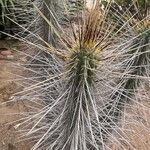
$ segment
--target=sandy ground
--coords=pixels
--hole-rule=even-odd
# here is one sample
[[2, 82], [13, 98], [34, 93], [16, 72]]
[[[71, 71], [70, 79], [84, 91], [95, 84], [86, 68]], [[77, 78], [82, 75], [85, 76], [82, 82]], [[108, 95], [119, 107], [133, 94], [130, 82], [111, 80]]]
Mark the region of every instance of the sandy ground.
[[[19, 119], [19, 117], [17, 114], [18, 113], [24, 109], [24, 105], [16, 102], [16, 104], [12, 103], [7, 103], [11, 98], [12, 94], [18, 91], [19, 90], [19, 86], [13, 81], [9, 80], [14, 76], [11, 74], [10, 73], [15, 70], [12, 70], [12, 66], [15, 61], [19, 61], [18, 55], [14, 52], [11, 51], [11, 46], [12, 48], [13, 43], [11, 42], [3, 43], [5, 42], [0, 41], [0, 48], [6, 48], [11, 52], [13, 57], [14, 58], [1, 55], [0, 56], [0, 150], [29, 150], [30, 148], [28, 142], [21, 142], [18, 144], [17, 134], [13, 121]], [[3, 49], [0, 49], [0, 53], [2, 50]], [[15, 114], [16, 113], [16, 115], [12, 115], [13, 113]]]

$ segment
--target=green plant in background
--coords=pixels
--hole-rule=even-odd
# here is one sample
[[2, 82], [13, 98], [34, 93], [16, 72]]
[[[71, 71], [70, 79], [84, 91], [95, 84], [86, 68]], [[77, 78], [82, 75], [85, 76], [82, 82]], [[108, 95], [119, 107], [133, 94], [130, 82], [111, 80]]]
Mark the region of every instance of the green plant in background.
[[[126, 12], [128, 11], [131, 14], [129, 15], [133, 15], [135, 19], [136, 18], [137, 18], [141, 20], [149, 14], [150, 8], [150, 2], [149, 4], [148, 0], [115, 0], [111, 2], [111, 7], [113, 12], [114, 9], [115, 13], [117, 13], [119, 16], [119, 14], [122, 15]], [[108, 1], [104, 0], [102, 2], [104, 5], [105, 6], [109, 3]]]
[[[70, 20], [76, 17], [77, 19], [77, 13], [79, 9], [80, 11], [84, 9], [85, 4], [84, 0], [75, 1], [73, 0], [66, 0], [64, 4], [63, 1], [59, 0], [45, 0], [42, 2], [42, 6], [41, 10], [43, 14], [51, 23], [54, 27], [58, 29], [59, 28], [58, 25], [57, 20], [59, 23], [60, 24], [66, 26], [67, 29], [67, 24], [68, 24]], [[49, 43], [51, 43], [54, 47], [58, 47], [58, 40], [56, 35], [52, 28], [48, 24], [44, 19], [40, 19], [43, 20], [43, 39]]]
[[[147, 6], [145, 2], [146, 10], [145, 7], [140, 2], [133, 6], [132, 5], [133, 1], [131, 0], [129, 4], [129, 1], [117, 1], [117, 2], [121, 7], [125, 6], [124, 10], [120, 10], [119, 14], [118, 11], [119, 7], [116, 9], [113, 8], [114, 13], [120, 19], [119, 24], [121, 20], [121, 24], [117, 27], [118, 31], [122, 28], [123, 25], [127, 27], [128, 28], [124, 31], [126, 35], [126, 39], [125, 46], [122, 41], [122, 45], [124, 45], [124, 48], [120, 49], [120, 51], [124, 51], [120, 59], [121, 66], [120, 70], [121, 69], [120, 75], [121, 73], [123, 75], [115, 82], [118, 82], [118, 86], [110, 96], [111, 101], [107, 103], [102, 112], [103, 113], [104, 113], [101, 118], [102, 121], [105, 117], [105, 119], [108, 123], [106, 126], [108, 132], [112, 132], [113, 129], [123, 116], [125, 105], [134, 103], [134, 97], [136, 96], [138, 88], [141, 86], [144, 77], [149, 77], [149, 73], [148, 72], [150, 64], [149, 57], [150, 59], [150, 21], [149, 17], [150, 17], [148, 5]], [[135, 11], [131, 11], [131, 5], [133, 10], [137, 10]], [[134, 15], [136, 14], [137, 11], [139, 15]], [[115, 15], [114, 20], [116, 21]], [[141, 11], [141, 9], [143, 10], [145, 11]], [[120, 32], [119, 34], [118, 36], [120, 36]], [[112, 18], [114, 17], [109, 18], [112, 19]], [[122, 11], [123, 13], [120, 12]]]
[[[54, 26], [56, 27], [57, 26], [57, 22], [54, 20], [60, 20], [62, 16], [62, 12], [63, 10], [61, 4], [60, 6], [61, 1], [59, 0], [44, 0], [43, 4], [43, 8], [42, 10], [43, 14], [53, 25]], [[44, 26], [43, 24], [44, 34], [44, 40], [50, 43], [54, 46], [58, 45], [56, 43], [56, 36], [52, 28], [48, 25], [46, 21], [44, 19]], [[51, 11], [51, 12], [49, 11], [50, 9]]]
[[[1, 0], [0, 3], [0, 31], [4, 31], [5, 27], [6, 26], [10, 25], [10, 21], [9, 23], [5, 16], [9, 14], [10, 14], [14, 17], [13, 13], [14, 15], [13, 8], [15, 7], [14, 4], [15, 0]], [[2, 37], [4, 36], [2, 35], [1, 35]]]
[[[51, 16], [39, 9], [33, 3], [34, 7], [57, 37], [56, 43], [57, 47], [47, 40], [43, 43], [47, 46], [28, 42], [37, 48], [41, 49], [48, 55], [42, 55], [39, 53], [35, 55], [27, 54], [31, 58], [23, 68], [31, 73], [21, 77], [21, 81], [22, 79], [27, 81], [23, 90], [14, 95], [14, 101], [18, 98], [25, 101], [31, 110], [23, 113], [23, 117], [16, 126], [16, 128], [21, 127], [21, 137], [28, 139], [34, 138], [35, 144], [32, 148], [32, 150], [40, 149], [53, 150], [99, 150], [112, 149], [109, 144], [109, 138], [115, 138], [114, 133], [118, 133], [119, 126], [124, 112], [124, 107], [135, 101], [134, 97], [142, 82], [141, 77], [149, 77], [148, 73], [149, 61], [150, 26], [148, 16], [143, 17], [143, 21], [135, 19], [127, 10], [123, 13], [128, 17], [119, 16], [117, 20], [110, 18], [111, 4], [113, 3], [108, 3], [104, 9], [101, 9], [99, 3], [87, 12], [84, 7], [80, 10], [81, 14], [77, 12], [77, 20], [73, 22], [68, 18], [67, 31], [65, 24], [59, 18], [59, 13], [55, 12], [55, 4], [50, 6], [49, 0], [45, 2]], [[64, 6], [68, 15], [68, 3], [56, 3]], [[114, 13], [114, 17], [118, 12], [118, 6]], [[118, 27], [121, 19], [122, 25]], [[123, 136], [122, 141], [127, 141]], [[35, 63], [30, 63], [35, 59]], [[129, 146], [133, 148], [129, 141]], [[36, 37], [43, 42], [37, 35]]]
[[70, 13], [70, 14], [74, 14], [74, 12], [76, 12], [80, 10], [83, 10], [85, 6], [85, 2], [86, 4], [85, 0], [68, 0], [67, 2], [67, 6]]
[[11, 8], [14, 8], [15, 6], [15, 4], [16, 0], [1, 0], [0, 3], [0, 12], [1, 18], [1, 22], [4, 22], [4, 16], [9, 13], [11, 13]]
[[[141, 14], [140, 18], [141, 17], [143, 16], [143, 17], [147, 14], [150, 9], [150, 2], [149, 4], [148, 0], [116, 0], [114, 1], [124, 9], [127, 9], [129, 8], [131, 9], [128, 10], [132, 10], [130, 11], [132, 14], [132, 15], [137, 12], [138, 14], [139, 12]], [[132, 8], [131, 8], [130, 8], [131, 6], [132, 5], [133, 5]]]
[[[138, 32], [136, 28], [135, 34], [132, 38], [134, 39], [132, 41], [131, 39], [131, 44], [129, 44], [125, 52], [124, 53], [127, 57], [125, 61], [123, 58], [122, 69], [128, 74], [121, 72], [124, 74], [119, 80], [118, 78], [118, 83], [119, 87], [118, 88], [111, 96], [112, 101], [103, 108], [106, 108], [102, 111], [106, 112], [103, 114], [108, 116], [104, 118], [110, 122], [110, 129], [112, 125], [112, 124], [119, 121], [120, 118], [123, 113], [124, 107], [127, 103], [132, 103], [137, 90], [140, 86], [143, 78], [141, 77], [149, 76], [147, 73], [150, 63], [149, 59], [150, 57], [150, 51], [149, 53], [150, 45], [150, 29], [147, 25], [141, 24], [140, 27], [142, 29], [138, 30]], [[112, 118], [112, 120], [109, 119]]]
[[28, 27], [31, 22], [32, 19], [33, 21], [34, 13], [32, 9], [31, 2], [30, 0], [27, 1], [25, 0], [18, 1], [20, 0], [1, 0], [0, 3], [0, 17], [1, 31], [5, 33], [4, 35], [2, 32], [2, 36], [1, 39], [3, 36], [6, 37], [8, 36], [6, 35], [7, 34], [13, 35], [16, 33], [19, 34], [17, 33], [21, 32], [20, 27], [16, 24], [20, 24], [20, 26]]

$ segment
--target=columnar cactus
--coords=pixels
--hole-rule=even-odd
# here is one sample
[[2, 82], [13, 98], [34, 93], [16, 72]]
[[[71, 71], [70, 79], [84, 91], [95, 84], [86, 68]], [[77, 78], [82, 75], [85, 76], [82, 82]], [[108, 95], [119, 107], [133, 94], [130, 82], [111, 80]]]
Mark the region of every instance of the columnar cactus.
[[[124, 108], [125, 105], [130, 103], [134, 98], [137, 89], [140, 85], [141, 77], [147, 75], [147, 68], [149, 65], [149, 50], [150, 34], [149, 19], [145, 18], [146, 19], [133, 25], [134, 20], [132, 16], [126, 21], [121, 18], [124, 24], [118, 28], [118, 21], [111, 19], [109, 20], [110, 3], [106, 8], [102, 9], [98, 1], [97, 1], [96, 5], [89, 10], [84, 9], [80, 12], [77, 12], [78, 19], [76, 23], [72, 21], [68, 22], [70, 28], [66, 29], [63, 24], [58, 22], [54, 14], [53, 16], [57, 27], [43, 15], [43, 14], [35, 5], [34, 7], [53, 30], [58, 39], [59, 45], [57, 48], [45, 41], [43, 45], [31, 44], [45, 51], [46, 55], [42, 54], [35, 56], [27, 54], [32, 58], [26, 66], [29, 75], [30, 70], [32, 76], [24, 79], [28, 79], [27, 86], [23, 91], [16, 93], [14, 99], [18, 96], [20, 100], [27, 100], [27, 104], [31, 111], [26, 112], [22, 122], [15, 127], [22, 127], [21, 132], [23, 137], [35, 139], [35, 144], [32, 148], [32, 150], [40, 149], [55, 150], [98, 150], [111, 149], [108, 145], [109, 137], [113, 138], [113, 133], [118, 131], [116, 129], [123, 114]], [[37, 36], [42, 42], [44, 41]]]

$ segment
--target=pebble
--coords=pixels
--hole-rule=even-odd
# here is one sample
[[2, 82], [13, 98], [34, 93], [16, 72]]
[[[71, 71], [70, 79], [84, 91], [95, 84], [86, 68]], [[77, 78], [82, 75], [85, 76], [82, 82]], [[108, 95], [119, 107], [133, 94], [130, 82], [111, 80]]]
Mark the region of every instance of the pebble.
[[1, 53], [0, 54], [4, 56], [11, 56], [12, 54], [13, 53], [9, 50], [4, 50], [6, 51], [1, 51]]
[[12, 60], [14, 59], [14, 56], [12, 55], [7, 55], [7, 59]]

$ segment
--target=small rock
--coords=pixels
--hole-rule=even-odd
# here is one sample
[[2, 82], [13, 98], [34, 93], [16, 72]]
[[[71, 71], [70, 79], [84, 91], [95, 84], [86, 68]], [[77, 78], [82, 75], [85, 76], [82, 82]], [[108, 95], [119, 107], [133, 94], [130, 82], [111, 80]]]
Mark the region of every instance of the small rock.
[[9, 50], [4, 50], [6, 51], [1, 51], [1, 55], [6, 56], [12, 55], [12, 52]]
[[5, 143], [6, 142], [2, 141], [2, 145], [5, 145]]
[[7, 59], [12, 60], [14, 59], [14, 56], [12, 55], [7, 55]]

